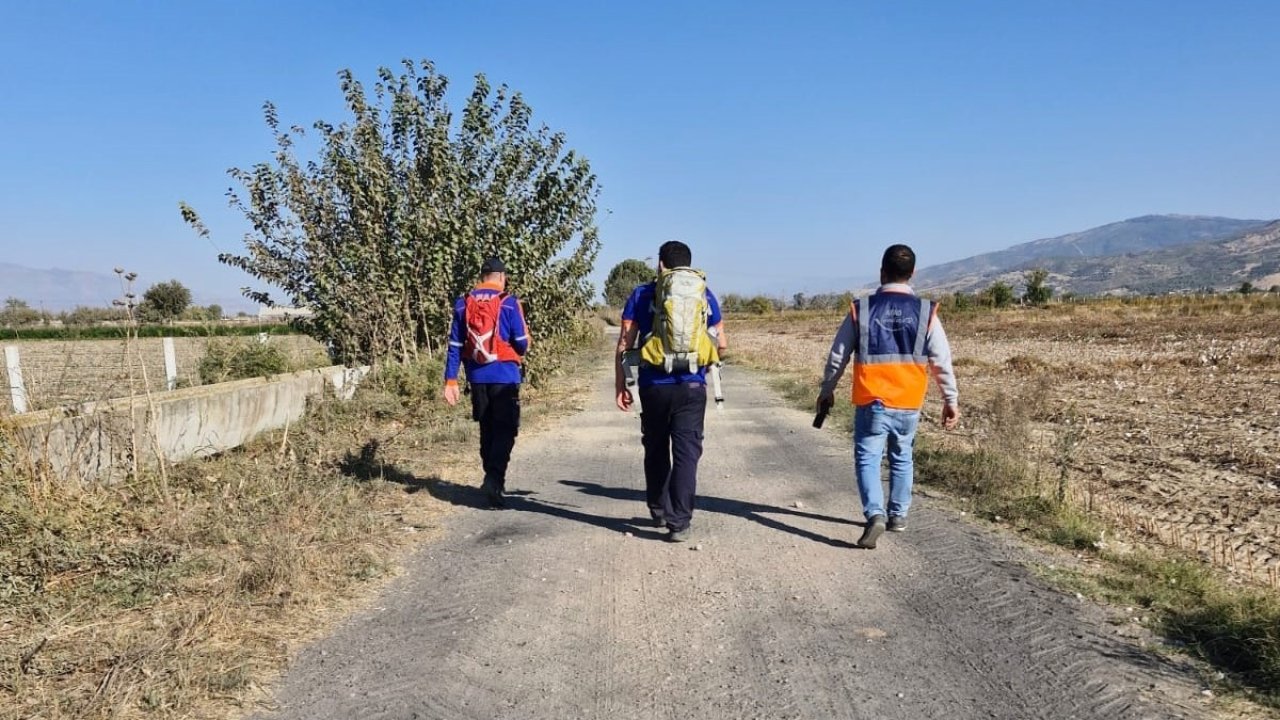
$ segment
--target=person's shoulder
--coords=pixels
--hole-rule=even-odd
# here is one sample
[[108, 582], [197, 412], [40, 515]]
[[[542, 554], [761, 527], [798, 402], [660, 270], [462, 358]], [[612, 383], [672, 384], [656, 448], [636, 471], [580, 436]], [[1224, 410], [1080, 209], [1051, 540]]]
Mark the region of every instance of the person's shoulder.
[[654, 294], [656, 287], [656, 281], [651, 281], [636, 286], [632, 291], [629, 298], [629, 301], [634, 302], [645, 296]]

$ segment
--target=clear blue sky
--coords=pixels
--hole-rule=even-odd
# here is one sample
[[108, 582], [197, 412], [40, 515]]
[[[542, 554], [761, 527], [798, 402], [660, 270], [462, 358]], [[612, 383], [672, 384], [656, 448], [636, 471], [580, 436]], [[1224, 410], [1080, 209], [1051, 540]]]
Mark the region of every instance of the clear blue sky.
[[[647, 257], [663, 239], [686, 239], [720, 292], [816, 290], [846, 278], [871, 276], [886, 243], [908, 242], [924, 266], [1148, 213], [1182, 213], [1261, 218], [1280, 217], [1280, 53], [1275, 52], [1280, 3], [1272, 1], [1128, 0], [1040, 0], [901, 2], [348, 2], [0, 2], [0, 262], [105, 272], [124, 264], [150, 282], [176, 277], [193, 288], [200, 302], [227, 301], [249, 278], [214, 261], [218, 248], [237, 249], [244, 224], [225, 207], [226, 169], [265, 159], [272, 145], [259, 106], [272, 99], [286, 124], [344, 120], [335, 73], [346, 66], [368, 81], [377, 67], [408, 58], [431, 58], [462, 92], [476, 71], [524, 92], [540, 121], [567, 133], [572, 145], [590, 159], [603, 185], [599, 277], [623, 257]], [[194, 204], [214, 230], [213, 243], [199, 239], [179, 220], [178, 201]]]

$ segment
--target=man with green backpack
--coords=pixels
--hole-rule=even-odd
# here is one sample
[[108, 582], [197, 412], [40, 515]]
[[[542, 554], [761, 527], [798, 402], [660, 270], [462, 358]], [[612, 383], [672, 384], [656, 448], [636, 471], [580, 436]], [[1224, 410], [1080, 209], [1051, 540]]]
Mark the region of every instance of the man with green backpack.
[[691, 250], [683, 242], [668, 241], [659, 248], [658, 279], [634, 289], [623, 310], [616, 359], [615, 401], [621, 411], [629, 411], [635, 399], [626, 384], [627, 365], [637, 368], [637, 382], [640, 404], [647, 506], [656, 527], [667, 526], [669, 541], [682, 542], [689, 540], [707, 403], [706, 378], [708, 369], [718, 365], [727, 343], [717, 299], [706, 286], [705, 274], [692, 268]]

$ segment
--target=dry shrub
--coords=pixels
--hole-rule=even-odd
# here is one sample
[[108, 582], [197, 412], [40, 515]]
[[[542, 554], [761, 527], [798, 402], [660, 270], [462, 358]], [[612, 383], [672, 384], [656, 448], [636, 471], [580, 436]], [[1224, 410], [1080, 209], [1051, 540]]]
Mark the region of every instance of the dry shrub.
[[1004, 365], [1006, 371], [1022, 374], [1034, 374], [1048, 371], [1050, 366], [1044, 361], [1038, 358], [1025, 355], [1017, 355], [1007, 359]]

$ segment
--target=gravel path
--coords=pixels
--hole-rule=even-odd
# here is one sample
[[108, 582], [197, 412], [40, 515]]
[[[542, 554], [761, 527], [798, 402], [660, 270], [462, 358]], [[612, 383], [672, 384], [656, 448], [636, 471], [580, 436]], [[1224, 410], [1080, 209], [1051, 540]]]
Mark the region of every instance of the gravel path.
[[726, 373], [727, 408], [709, 414], [692, 543], [665, 544], [658, 530], [646, 527], [638, 418], [613, 409], [607, 363], [591, 382], [587, 408], [550, 431], [519, 439], [509, 487], [517, 492], [503, 512], [480, 509], [481, 495], [471, 488], [436, 486], [432, 491], [466, 507], [448, 517], [444, 537], [416, 553], [403, 575], [371, 606], [301, 653], [276, 694], [280, 709], [261, 718], [493, 719], [684, 718], [1193, 718], [1207, 716], [1197, 683], [1185, 671], [1117, 637], [1097, 608], [1042, 585], [1020, 563], [1025, 553], [918, 497], [909, 533], [885, 535], [874, 552], [851, 547], [860, 532], [847, 435], [812, 430], [809, 416], [787, 408], [760, 380], [735, 367]]

